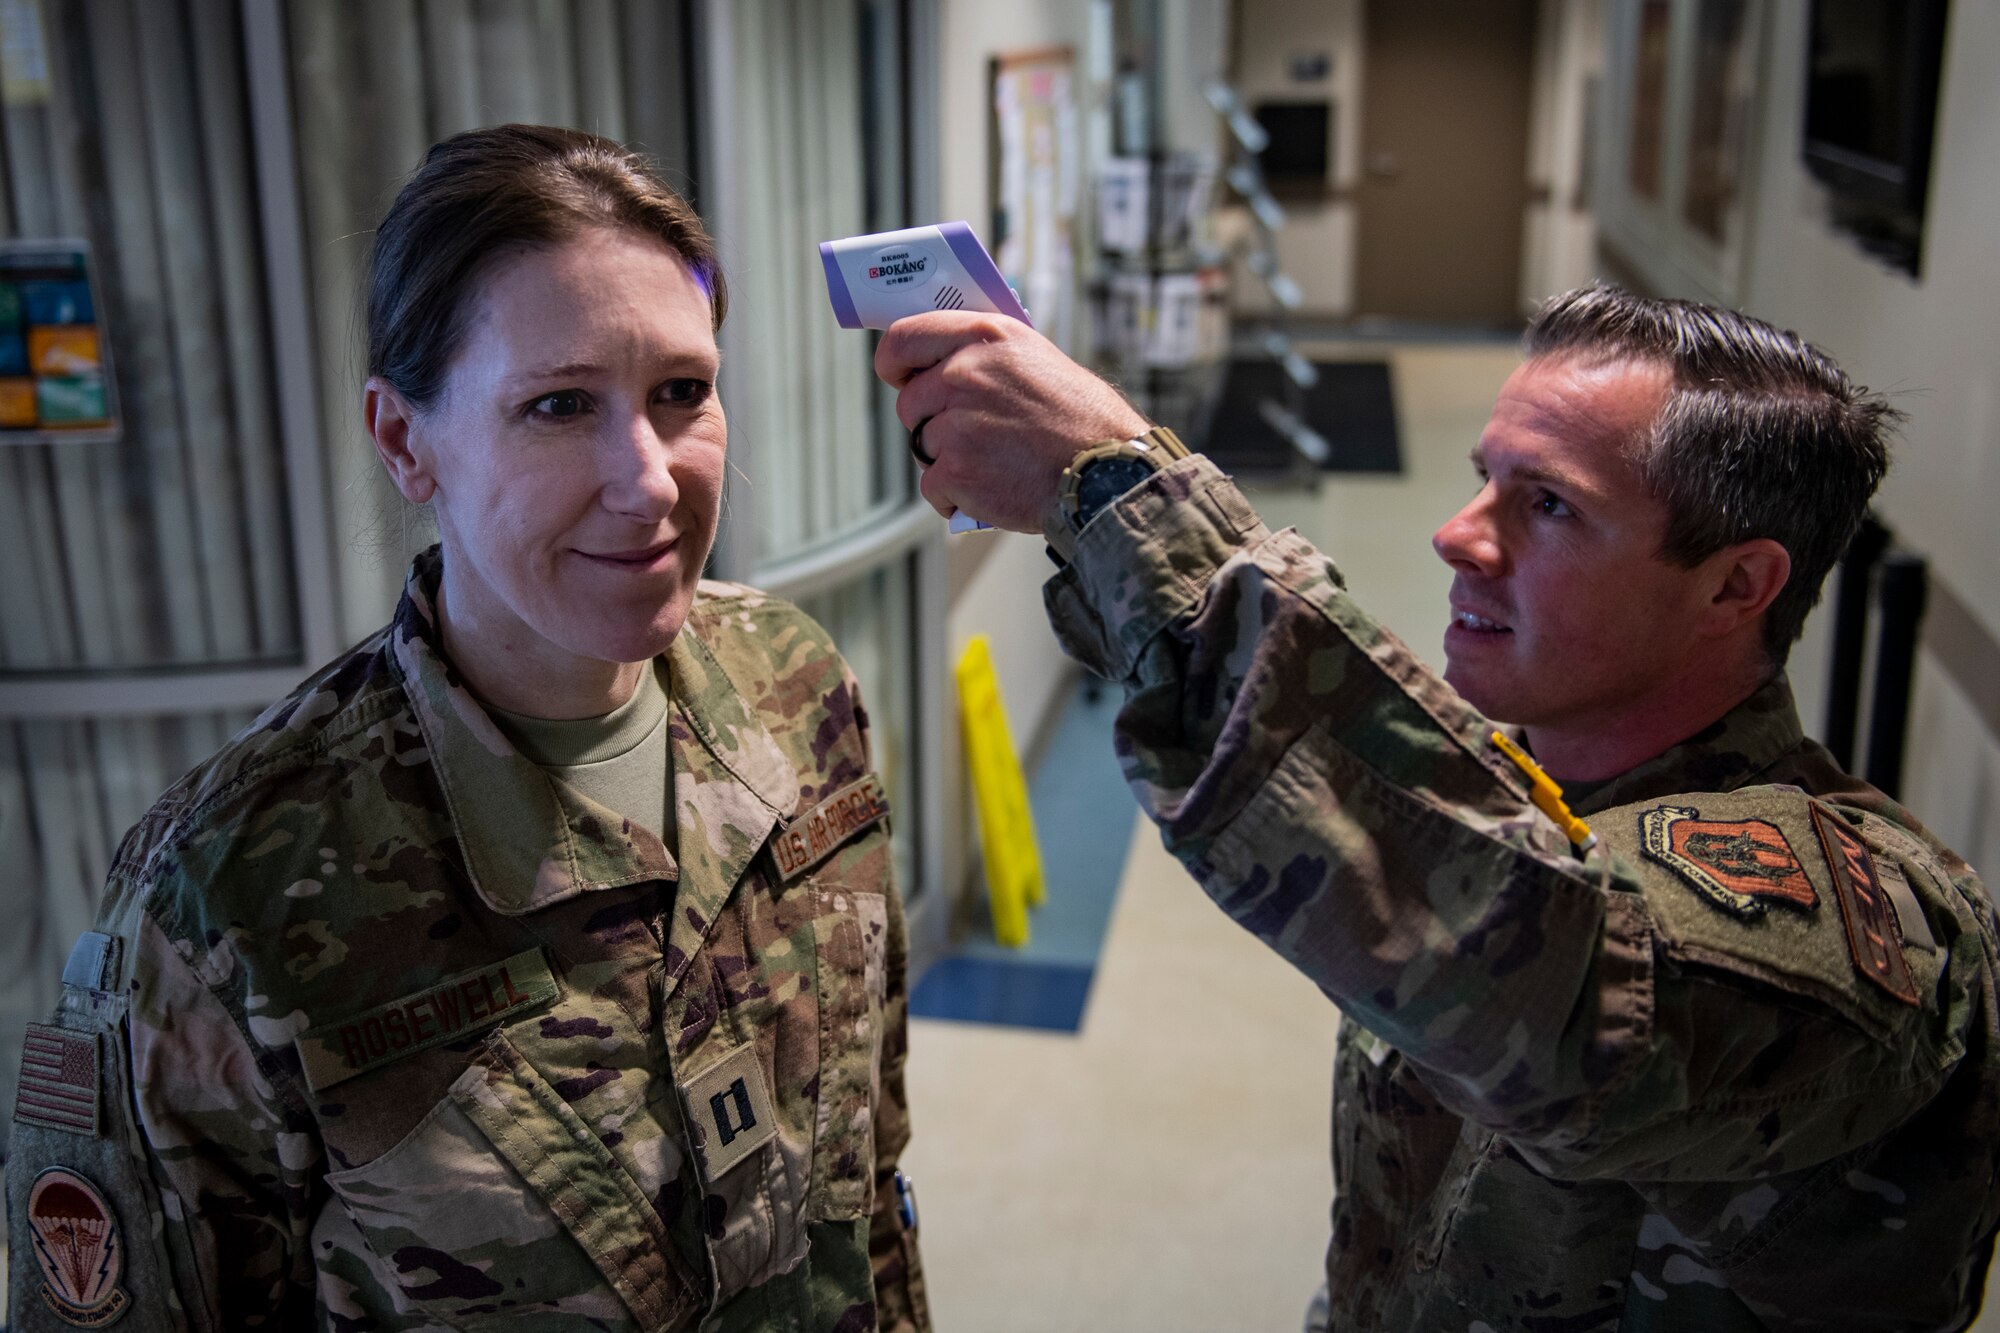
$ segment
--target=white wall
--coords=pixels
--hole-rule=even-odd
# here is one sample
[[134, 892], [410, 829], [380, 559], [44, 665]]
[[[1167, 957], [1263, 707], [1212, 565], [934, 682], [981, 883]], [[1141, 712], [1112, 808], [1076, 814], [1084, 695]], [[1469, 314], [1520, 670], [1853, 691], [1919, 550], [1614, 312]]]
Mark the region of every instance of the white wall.
[[989, 228], [993, 203], [991, 188], [989, 63], [996, 55], [1055, 46], [1074, 47], [1079, 75], [1086, 69], [1090, 4], [1075, 0], [939, 0], [939, 170], [941, 217], [967, 220], [984, 236]]
[[[997, 55], [1067, 45], [1075, 50], [1079, 97], [1087, 96], [1086, 76], [1091, 67], [1091, 4], [1073, 0], [940, 0], [937, 50], [939, 219], [966, 219], [986, 238], [993, 215], [989, 62]], [[975, 633], [987, 635], [1015, 745], [1026, 748], [1047, 723], [1073, 670], [1058, 648], [1040, 602], [1040, 586], [1052, 571], [1038, 538], [995, 532], [948, 538], [955, 594], [947, 620], [947, 641], [953, 663]], [[959, 863], [947, 881], [955, 884], [977, 849], [969, 784], [958, 780], [962, 761], [954, 706], [945, 757], [949, 769], [946, 844]]]
[[[2000, 92], [2000, 4], [1953, 4], [1935, 142], [1922, 275], [1916, 279], [1888, 270], [1827, 224], [1823, 193], [1799, 163], [1807, 8], [1802, 0], [1779, 0], [1773, 7], [1743, 309], [1798, 331], [1831, 352], [1857, 380], [1890, 393], [1909, 419], [1878, 507], [1904, 544], [1921, 553], [1992, 637], [2000, 633], [2000, 416]], [[2000, 745], [1936, 661], [1926, 661], [1917, 673], [1905, 797], [1945, 840], [2000, 877]]]
[[1221, 142], [1220, 124], [1203, 91], [1209, 81], [1230, 76], [1231, 0], [1161, 0], [1162, 24], [1160, 67], [1171, 72], [1161, 91], [1164, 145], [1172, 150], [1210, 152]]
[[[1353, 314], [1357, 211], [1352, 195], [1359, 183], [1365, 140], [1362, 119], [1365, 46], [1364, 0], [1240, 0], [1233, 78], [1249, 105], [1265, 99], [1327, 97], [1335, 107], [1332, 193], [1324, 201], [1284, 200], [1288, 220], [1277, 245], [1281, 264], [1302, 286], [1302, 316], [1340, 320]], [[1585, 121], [1595, 112], [1587, 97], [1591, 77], [1602, 72], [1605, 0], [1541, 0], [1538, 11], [1528, 170], [1530, 183], [1547, 186], [1549, 203], [1527, 207], [1523, 237], [1522, 294], [1524, 312], [1547, 295], [1587, 282], [1595, 271], [1595, 224], [1589, 210], [1575, 206], [1585, 165]], [[1263, 284], [1239, 265], [1231, 297], [1236, 310], [1247, 315], [1268, 315], [1275, 308]], [[1292, 78], [1291, 58], [1318, 50], [1333, 56], [1328, 78], [1312, 82]]]
[[1015, 744], [1024, 749], [1030, 745], [1062, 699], [1062, 690], [1077, 670], [1059, 650], [1043, 608], [1041, 587], [1054, 572], [1039, 536], [996, 532], [952, 537], [953, 542], [986, 544], [991, 548], [953, 605], [948, 621], [947, 635], [953, 662], [976, 633], [988, 636]]
[[[1090, 66], [1091, 6], [1078, 0], [942, 0], [939, 7], [939, 198], [941, 219], [966, 219], [983, 235], [989, 230], [992, 210], [989, 64], [996, 55], [1066, 45], [1075, 50], [1079, 97], [1085, 95], [1084, 76]], [[1039, 604], [1039, 586], [1051, 571], [1038, 539], [992, 532], [951, 538], [950, 555], [961, 591], [954, 600], [947, 634], [954, 660], [972, 634], [985, 633], [992, 640], [996, 669], [1017, 744], [1026, 745], [1041, 727], [1067, 669]]]
[[[1284, 199], [1286, 223], [1277, 240], [1280, 265], [1299, 283], [1305, 298], [1299, 314], [1316, 318], [1342, 318], [1352, 313], [1356, 210], [1350, 196], [1357, 183], [1361, 149], [1362, 0], [1239, 0], [1233, 79], [1247, 106], [1265, 100], [1326, 98], [1333, 103], [1333, 195], [1323, 200]], [[1232, 278], [1232, 303], [1239, 313], [1261, 315], [1276, 309], [1263, 283], [1239, 264]], [[1326, 53], [1332, 62], [1326, 79], [1302, 83], [1291, 76], [1293, 56]]]
[[1582, 197], [1589, 119], [1597, 113], [1590, 94], [1603, 73], [1606, 32], [1603, 0], [1540, 0], [1538, 7], [1528, 166], [1530, 186], [1546, 189], [1546, 201], [1530, 200], [1524, 219], [1521, 296], [1523, 313], [1529, 313], [1546, 297], [1589, 282], [1596, 271], [1596, 222]]

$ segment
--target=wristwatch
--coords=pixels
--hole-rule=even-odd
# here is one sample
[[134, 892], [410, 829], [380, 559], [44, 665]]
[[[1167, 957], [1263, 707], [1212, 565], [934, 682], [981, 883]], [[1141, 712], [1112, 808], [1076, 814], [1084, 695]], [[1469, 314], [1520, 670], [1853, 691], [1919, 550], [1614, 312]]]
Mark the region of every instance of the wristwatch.
[[1072, 532], [1080, 532], [1100, 511], [1154, 474], [1189, 456], [1191, 452], [1170, 429], [1156, 426], [1135, 438], [1098, 441], [1076, 455], [1062, 477], [1060, 493], [1061, 511]]

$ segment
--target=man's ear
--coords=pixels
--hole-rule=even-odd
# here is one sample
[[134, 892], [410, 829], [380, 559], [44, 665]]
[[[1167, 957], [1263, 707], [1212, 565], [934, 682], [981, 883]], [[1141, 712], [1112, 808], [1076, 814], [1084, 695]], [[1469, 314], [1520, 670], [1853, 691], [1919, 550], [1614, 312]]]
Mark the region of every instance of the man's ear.
[[1714, 590], [1702, 617], [1702, 627], [1711, 638], [1724, 638], [1763, 615], [1788, 582], [1792, 559], [1784, 546], [1770, 538], [1757, 538], [1728, 547], [1711, 557]]
[[398, 491], [414, 504], [427, 503], [437, 491], [436, 481], [425, 462], [413, 447], [414, 409], [398, 390], [379, 377], [371, 375], [364, 385], [364, 422], [379, 457]]

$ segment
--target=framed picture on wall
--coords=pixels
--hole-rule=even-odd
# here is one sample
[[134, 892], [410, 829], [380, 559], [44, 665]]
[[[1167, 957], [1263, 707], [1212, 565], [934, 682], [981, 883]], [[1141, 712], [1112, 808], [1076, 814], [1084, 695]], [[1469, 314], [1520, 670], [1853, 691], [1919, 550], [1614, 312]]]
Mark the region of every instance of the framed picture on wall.
[[1747, 222], [1746, 193], [1756, 126], [1766, 0], [1630, 0], [1613, 8], [1606, 106], [1616, 130], [1600, 140], [1597, 178], [1605, 184], [1596, 199], [1604, 245], [1655, 291], [1688, 292], [1727, 304], [1735, 300], [1741, 282]]
[[102, 443], [118, 439], [120, 432], [115, 386], [110, 365], [110, 341], [103, 322], [103, 303], [94, 281], [89, 245], [81, 240], [0, 240], [0, 444]]

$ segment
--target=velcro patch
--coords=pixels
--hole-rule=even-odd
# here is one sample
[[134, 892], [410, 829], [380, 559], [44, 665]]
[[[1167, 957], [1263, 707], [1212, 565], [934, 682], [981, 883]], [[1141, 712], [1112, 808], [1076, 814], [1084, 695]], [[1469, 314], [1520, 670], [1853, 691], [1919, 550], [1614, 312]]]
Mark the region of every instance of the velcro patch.
[[882, 781], [871, 773], [829, 796], [775, 833], [771, 845], [780, 880], [790, 881], [829, 856], [851, 837], [881, 821], [890, 811]]
[[1763, 819], [1724, 821], [1702, 819], [1696, 809], [1661, 804], [1640, 816], [1644, 854], [1672, 869], [1715, 905], [1746, 919], [1761, 914], [1773, 900], [1804, 909], [1815, 909], [1818, 896], [1784, 833], [1775, 825]]
[[736, 1049], [710, 1070], [681, 1086], [689, 1121], [694, 1128], [692, 1137], [703, 1166], [703, 1180], [710, 1186], [776, 1136], [776, 1118], [754, 1044], [747, 1044]]
[[427, 1048], [465, 1037], [556, 998], [558, 986], [539, 950], [529, 950], [494, 964], [457, 974], [422, 990], [355, 1015], [308, 1030], [295, 1040], [309, 1087], [316, 1093], [348, 1079]]
[[1813, 802], [1811, 818], [1830, 867], [1847, 934], [1850, 954], [1857, 971], [1898, 1001], [1915, 1007], [1918, 997], [1902, 947], [1902, 930], [1865, 842], [1841, 820]]
[[[78, 1327], [102, 1327], [119, 1319], [131, 1304], [128, 1295], [117, 1286], [124, 1262], [124, 1239], [114, 1211], [100, 1188], [79, 1173], [63, 1166], [42, 1170], [31, 1187], [25, 1212], [42, 1278], [41, 1299], [60, 1320]], [[26, 1275], [16, 1272], [15, 1281], [25, 1280]]]
[[116, 942], [111, 935], [96, 931], [86, 931], [79, 936], [65, 964], [62, 975], [62, 984], [101, 991], [106, 986], [115, 956]]
[[99, 1125], [100, 1093], [99, 1036], [95, 1033], [77, 1032], [46, 1024], [29, 1023], [26, 1030], [15, 1110], [15, 1121], [79, 1135], [97, 1136]]

